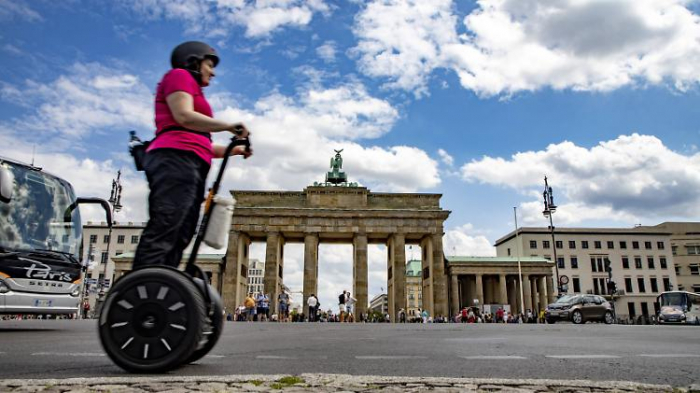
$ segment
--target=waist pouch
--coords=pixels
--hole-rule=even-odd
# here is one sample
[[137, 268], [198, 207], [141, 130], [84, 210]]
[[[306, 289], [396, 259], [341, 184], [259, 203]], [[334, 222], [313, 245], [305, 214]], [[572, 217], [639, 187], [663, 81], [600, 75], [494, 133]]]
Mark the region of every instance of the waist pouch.
[[[136, 136], [134, 131], [131, 131], [131, 139], [129, 145], [129, 151], [134, 160], [135, 166], [137, 171], [144, 171], [144, 163], [148, 148], [155, 138], [153, 140], [143, 141]], [[171, 126], [163, 129], [157, 136], [170, 131], [182, 131], [194, 133], [206, 136], [211, 142], [211, 137], [210, 133], [200, 132], [179, 126]]]

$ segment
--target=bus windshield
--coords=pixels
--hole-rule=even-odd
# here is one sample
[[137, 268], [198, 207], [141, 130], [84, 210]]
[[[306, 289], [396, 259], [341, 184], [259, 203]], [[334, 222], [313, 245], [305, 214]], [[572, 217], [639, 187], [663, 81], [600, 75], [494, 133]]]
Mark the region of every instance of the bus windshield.
[[66, 253], [72, 256], [75, 260], [79, 260], [78, 250], [82, 235], [81, 219], [77, 209], [73, 210], [70, 222], [64, 222], [64, 214], [66, 210], [76, 199], [70, 184], [63, 180], [38, 170], [22, 165], [4, 161], [1, 165], [10, 170], [14, 177], [14, 186], [12, 198], [9, 203], [0, 203], [0, 247], [6, 251], [50, 251]]
[[668, 306], [682, 306], [686, 305], [686, 297], [684, 293], [678, 292], [672, 292], [670, 293], [664, 293], [659, 296], [659, 303], [661, 307]]

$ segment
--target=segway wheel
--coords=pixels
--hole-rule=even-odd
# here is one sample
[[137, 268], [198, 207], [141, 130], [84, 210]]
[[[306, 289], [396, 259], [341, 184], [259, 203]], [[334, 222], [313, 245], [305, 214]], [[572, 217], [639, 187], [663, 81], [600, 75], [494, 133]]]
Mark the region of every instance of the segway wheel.
[[105, 351], [115, 364], [127, 371], [138, 373], [159, 373], [174, 369], [183, 364], [182, 359], [188, 359], [197, 348], [202, 340], [206, 315], [206, 306], [201, 292], [187, 275], [177, 270], [160, 266], [154, 266], [133, 271], [117, 281], [109, 293], [100, 314], [99, 325], [99, 333], [102, 345]]
[[[208, 314], [205, 321], [204, 331], [202, 341], [198, 349], [195, 350], [186, 363], [193, 363], [200, 359], [210, 352], [219, 340], [224, 326], [223, 305], [220, 297], [216, 290], [208, 284], [206, 286], [209, 292], [209, 296], [211, 303], [208, 309]], [[198, 284], [202, 281], [196, 278], [194, 279]]]

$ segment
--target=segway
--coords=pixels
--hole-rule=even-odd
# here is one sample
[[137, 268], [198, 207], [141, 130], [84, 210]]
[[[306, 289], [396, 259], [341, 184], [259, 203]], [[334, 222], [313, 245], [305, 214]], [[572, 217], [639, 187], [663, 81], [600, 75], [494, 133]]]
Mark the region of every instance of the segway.
[[222, 301], [216, 290], [208, 284], [206, 274], [195, 264], [198, 250], [204, 240], [213, 210], [216, 203], [214, 197], [218, 191], [230, 153], [237, 146], [243, 145], [250, 152], [250, 138], [241, 139], [234, 136], [227, 148], [215, 182], [206, 199], [204, 212], [185, 271], [165, 265], [148, 265], [132, 271], [117, 280], [107, 296], [99, 316], [99, 335], [103, 348], [112, 361], [126, 371], [138, 373], [159, 373], [168, 371], [202, 358], [214, 347], [221, 334], [224, 322]]

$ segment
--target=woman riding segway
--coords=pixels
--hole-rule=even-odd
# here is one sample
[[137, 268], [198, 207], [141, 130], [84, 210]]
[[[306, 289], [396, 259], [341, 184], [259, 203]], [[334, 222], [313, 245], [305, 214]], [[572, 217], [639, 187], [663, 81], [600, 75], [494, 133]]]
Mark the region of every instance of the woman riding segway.
[[[248, 157], [252, 154], [247, 129], [242, 123], [231, 123], [215, 119], [201, 88], [209, 85], [220, 59], [214, 49], [202, 42], [190, 41], [176, 46], [171, 55], [172, 69], [165, 74], [158, 86], [155, 99], [156, 138], [149, 143], [143, 162], [150, 189], [149, 200], [149, 220], [141, 236], [134, 259], [132, 272], [119, 279], [110, 292], [100, 315], [99, 328], [103, 346], [113, 362], [130, 372], [162, 372], [201, 358], [212, 348], [221, 332], [223, 318], [220, 297], [206, 282], [206, 278], [195, 264], [196, 254], [204, 236], [212, 206], [211, 198], [218, 189], [229, 154]], [[225, 158], [207, 202], [204, 217], [185, 272], [178, 270], [184, 250], [189, 243], [196, 229], [205, 192], [205, 182], [213, 158]], [[235, 134], [229, 146], [213, 145], [210, 133], [228, 131]]]

